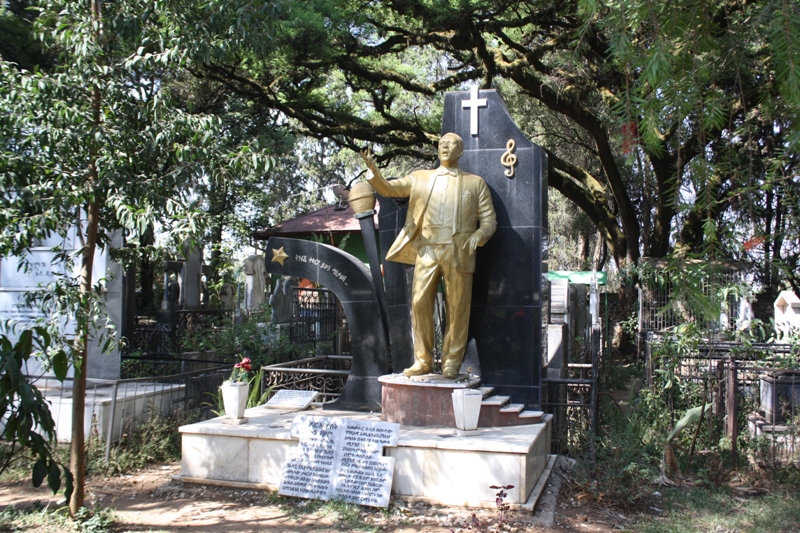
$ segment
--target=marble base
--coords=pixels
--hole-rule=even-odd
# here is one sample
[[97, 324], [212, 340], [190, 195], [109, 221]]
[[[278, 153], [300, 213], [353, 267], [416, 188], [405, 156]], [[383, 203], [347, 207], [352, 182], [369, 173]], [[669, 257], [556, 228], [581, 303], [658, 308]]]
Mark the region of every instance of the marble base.
[[[550, 461], [551, 417], [547, 414], [542, 423], [517, 426], [479, 429], [477, 435], [468, 437], [453, 436], [453, 427], [429, 428], [401, 426], [397, 447], [385, 447], [385, 455], [395, 458], [392, 491], [392, 497], [441, 505], [495, 508], [495, 492], [489, 485], [514, 485], [506, 501], [514, 508], [532, 510], [544, 483], [542, 475]], [[180, 479], [186, 482], [277, 490], [289, 450], [297, 446], [298, 441], [291, 437], [291, 426], [296, 413], [288, 413], [259, 407], [246, 411], [249, 424], [233, 426], [223, 423], [221, 418], [181, 427], [182, 439], [182, 467]], [[372, 413], [312, 410], [314, 415], [335, 416], [378, 421], [381, 417]]]
[[378, 380], [382, 386], [382, 418], [388, 422], [395, 422], [402, 425], [426, 427], [454, 427], [455, 423], [452, 396], [453, 389], [475, 388], [479, 386], [480, 379], [462, 374], [455, 380], [443, 378], [440, 374], [431, 374], [409, 378], [402, 374], [380, 376]]

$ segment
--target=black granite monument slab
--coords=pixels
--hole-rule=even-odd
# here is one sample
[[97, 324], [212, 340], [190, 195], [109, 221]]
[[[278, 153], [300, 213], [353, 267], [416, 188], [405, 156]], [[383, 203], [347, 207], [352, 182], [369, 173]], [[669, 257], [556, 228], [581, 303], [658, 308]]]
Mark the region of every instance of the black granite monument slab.
[[[411, 314], [410, 307], [413, 266], [393, 261], [383, 261], [387, 323], [391, 349], [392, 371], [398, 373], [414, 364], [413, 344], [411, 340]], [[403, 226], [407, 209], [407, 200], [399, 201], [376, 194], [380, 204], [379, 219], [379, 226], [381, 250], [381, 257], [385, 257], [389, 249]]]
[[332, 291], [341, 303], [349, 324], [352, 340], [352, 364], [349, 376], [340, 397], [325, 407], [332, 409], [364, 411], [380, 411], [381, 387], [376, 378], [388, 372], [389, 345], [383, 325], [379, 304], [369, 271], [360, 260], [342, 250], [322, 243], [281, 237], [272, 237], [267, 241], [265, 268], [269, 273], [306, 278]]
[[442, 133], [453, 132], [461, 136], [464, 142], [464, 153], [458, 163], [462, 169], [483, 177], [491, 191], [498, 224], [496, 232], [486, 245], [478, 249], [474, 283], [469, 336], [475, 340], [480, 361], [482, 385], [495, 387], [495, 393], [510, 396], [514, 402], [540, 406], [540, 369], [543, 350], [542, 310], [545, 285], [548, 234], [547, 221], [547, 159], [544, 150], [527, 139], [516, 126], [499, 94], [494, 90], [475, 90], [469, 92], [446, 93]]

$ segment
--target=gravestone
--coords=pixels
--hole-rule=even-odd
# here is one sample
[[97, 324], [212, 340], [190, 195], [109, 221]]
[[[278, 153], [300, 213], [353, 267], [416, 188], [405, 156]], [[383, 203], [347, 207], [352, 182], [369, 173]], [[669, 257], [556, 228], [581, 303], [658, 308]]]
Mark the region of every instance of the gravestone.
[[198, 247], [191, 247], [185, 242], [184, 247], [185, 260], [179, 277], [180, 287], [180, 304], [186, 308], [191, 309], [199, 308], [201, 303], [202, 283], [202, 268], [203, 256], [202, 249]]
[[164, 281], [164, 289], [161, 307], [161, 311], [172, 311], [178, 308], [180, 299], [180, 284], [178, 280], [183, 267], [183, 262], [179, 261], [166, 261], [163, 263]]
[[351, 369], [343, 390], [335, 401], [325, 404], [326, 409], [366, 411], [381, 411], [381, 388], [378, 378], [388, 372], [389, 347], [371, 274], [359, 259], [335, 247], [311, 241], [272, 236], [266, 243], [266, 252], [270, 258], [265, 264], [266, 272], [274, 274], [304, 278], [332, 291], [343, 307], [353, 341]]
[[[82, 247], [76, 234], [72, 229], [65, 238], [55, 236], [41, 241], [23, 257], [10, 256], [0, 259], [0, 317], [13, 320], [17, 325], [17, 334], [22, 329], [34, 326], [37, 320], [45, 317], [39, 309], [28, 307], [25, 303], [25, 293], [44, 288], [59, 276], [67, 275], [77, 280], [80, 272], [80, 259], [72, 272], [66, 271], [62, 262], [57, 259], [53, 248], [57, 247], [70, 253], [78, 252]], [[95, 254], [92, 281], [93, 286], [103, 280], [102, 298], [109, 323], [115, 327], [117, 337], [123, 322], [123, 271], [120, 265], [112, 261], [107, 250], [98, 249]], [[103, 341], [99, 327], [93, 333], [88, 352], [88, 377], [100, 379], [120, 379], [120, 358], [119, 349], [104, 355], [102, 348]], [[32, 376], [44, 373], [37, 359], [31, 359], [26, 372]], [[122, 232], [114, 232], [111, 239], [112, 247], [119, 248], [123, 245]], [[75, 331], [75, 321], [66, 321], [61, 332], [72, 335]], [[30, 265], [27, 270], [18, 268], [24, 260]], [[13, 341], [17, 337], [12, 333], [9, 337]], [[71, 367], [68, 374], [73, 375]]]
[[233, 309], [235, 302], [236, 290], [234, 285], [230, 283], [224, 283], [221, 288], [219, 295], [221, 308], [226, 309]]
[[[470, 321], [469, 338], [474, 340], [480, 362], [482, 385], [495, 387], [495, 394], [511, 396], [513, 402], [536, 406], [540, 404], [540, 371], [542, 354], [544, 350], [542, 325], [546, 302], [546, 267], [548, 236], [547, 215], [547, 159], [544, 150], [527, 139], [515, 125], [504, 103], [496, 91], [474, 89], [470, 92], [445, 93], [442, 133], [454, 132], [464, 140], [464, 152], [459, 161], [460, 169], [482, 176], [491, 191], [497, 218], [497, 230], [488, 242], [477, 250]], [[387, 301], [393, 357], [399, 346], [411, 346], [407, 280], [409, 267], [386, 261]], [[381, 199], [380, 231], [384, 253], [403, 224], [406, 209], [400, 203], [391, 208], [391, 200]]]
[[277, 281], [275, 288], [270, 301], [272, 308], [272, 319], [275, 324], [283, 324], [291, 322], [292, 315], [293, 293], [293, 289], [299, 285], [297, 279], [289, 276], [285, 276]]
[[774, 302], [774, 320], [775, 326], [781, 336], [786, 336], [790, 335], [794, 332], [800, 331], [800, 299], [796, 294], [791, 291], [782, 291]]
[[264, 261], [264, 256], [260, 255], [251, 255], [245, 259], [245, 295], [244, 304], [245, 308], [254, 308], [259, 306], [265, 302], [266, 283]]
[[290, 449], [281, 479], [279, 494], [289, 496], [327, 500], [332, 499], [369, 506], [388, 507], [395, 463], [394, 457], [383, 457], [383, 446], [397, 446], [399, 424], [334, 417], [322, 417], [299, 415], [294, 419], [291, 431], [292, 436], [301, 439], [298, 447]]

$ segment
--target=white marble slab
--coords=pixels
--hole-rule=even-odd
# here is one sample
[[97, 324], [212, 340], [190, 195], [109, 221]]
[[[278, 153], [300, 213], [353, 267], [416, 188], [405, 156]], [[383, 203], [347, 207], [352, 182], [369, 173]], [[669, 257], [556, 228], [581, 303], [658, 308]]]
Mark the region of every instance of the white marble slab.
[[269, 408], [286, 409], [295, 409], [304, 410], [317, 398], [318, 392], [314, 391], [292, 390], [283, 389], [278, 391], [263, 407]]

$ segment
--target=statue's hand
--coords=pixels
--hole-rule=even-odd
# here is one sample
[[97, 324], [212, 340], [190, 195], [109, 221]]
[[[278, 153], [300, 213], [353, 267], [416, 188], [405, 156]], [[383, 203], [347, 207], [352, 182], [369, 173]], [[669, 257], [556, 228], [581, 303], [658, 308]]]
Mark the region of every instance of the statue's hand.
[[476, 250], [480, 243], [481, 237], [478, 233], [473, 233], [465, 243], [463, 247], [464, 249], [468, 249], [471, 253], [475, 253]]
[[372, 153], [371, 148], [368, 147], [364, 150], [360, 152], [360, 154], [365, 163], [374, 176], [378, 176], [381, 175], [376, 162]]

